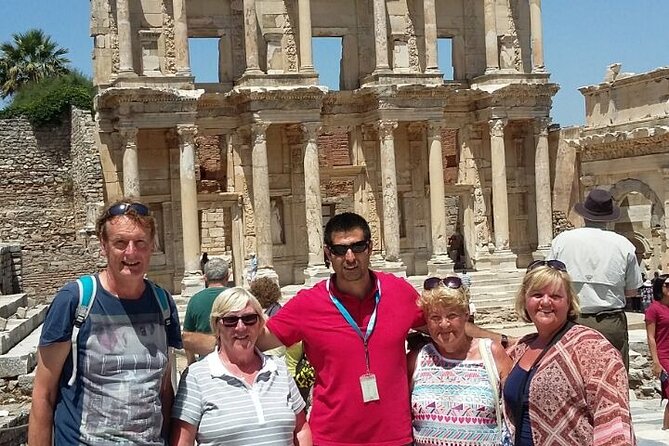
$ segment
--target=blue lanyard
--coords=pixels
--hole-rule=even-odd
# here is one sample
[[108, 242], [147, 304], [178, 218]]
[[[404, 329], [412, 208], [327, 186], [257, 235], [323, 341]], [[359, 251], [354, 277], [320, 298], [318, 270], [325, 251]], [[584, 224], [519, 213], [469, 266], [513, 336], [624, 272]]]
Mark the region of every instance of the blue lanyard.
[[377, 290], [375, 294], [375, 305], [374, 310], [367, 325], [366, 333], [364, 335], [357, 324], [348, 311], [337, 297], [334, 296], [330, 290], [330, 279], [328, 279], [326, 283], [326, 288], [333, 303], [344, 318], [359, 336], [363, 343], [365, 354], [366, 369], [367, 373], [370, 373], [369, 359], [368, 342], [374, 330], [376, 322], [378, 305], [381, 297], [381, 291], [380, 284], [377, 279]]

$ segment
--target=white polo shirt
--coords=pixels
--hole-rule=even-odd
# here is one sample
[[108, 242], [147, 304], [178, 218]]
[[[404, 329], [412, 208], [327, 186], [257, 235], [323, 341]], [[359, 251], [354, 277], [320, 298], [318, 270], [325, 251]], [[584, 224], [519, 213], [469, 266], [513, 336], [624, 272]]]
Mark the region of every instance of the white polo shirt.
[[565, 264], [572, 281], [574, 289], [579, 296], [582, 314], [591, 314], [609, 310], [624, 309], [626, 302], [625, 291], [639, 288], [642, 284], [641, 274], [635, 253], [634, 245], [623, 236], [612, 231], [596, 228], [585, 227], [562, 232], [553, 241], [547, 258], [560, 260]]

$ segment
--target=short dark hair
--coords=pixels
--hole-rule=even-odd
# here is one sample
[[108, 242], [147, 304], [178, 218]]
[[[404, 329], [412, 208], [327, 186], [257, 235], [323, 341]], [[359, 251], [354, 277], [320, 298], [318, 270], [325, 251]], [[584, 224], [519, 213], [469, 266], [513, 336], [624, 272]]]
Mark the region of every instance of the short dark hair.
[[[134, 223], [149, 231], [152, 239], [154, 238], [156, 231], [156, 222], [149, 209], [146, 205], [130, 197], [124, 197], [106, 206], [96, 221], [96, 234], [100, 240], [107, 241], [106, 223], [118, 216], [125, 216], [134, 221]], [[127, 205], [122, 207], [120, 212], [117, 212], [121, 205]], [[138, 212], [137, 209], [143, 210], [145, 212]]]
[[663, 297], [663, 286], [665, 282], [669, 277], [669, 274], [662, 274], [657, 276], [652, 282], [653, 286], [653, 291], [654, 299], [660, 301]]
[[327, 247], [332, 245], [332, 236], [333, 232], [344, 232], [356, 229], [361, 229], [363, 232], [364, 240], [367, 241], [371, 240], [371, 231], [368, 223], [361, 215], [351, 212], [345, 212], [334, 216], [329, 220], [325, 227], [324, 236], [324, 243]]

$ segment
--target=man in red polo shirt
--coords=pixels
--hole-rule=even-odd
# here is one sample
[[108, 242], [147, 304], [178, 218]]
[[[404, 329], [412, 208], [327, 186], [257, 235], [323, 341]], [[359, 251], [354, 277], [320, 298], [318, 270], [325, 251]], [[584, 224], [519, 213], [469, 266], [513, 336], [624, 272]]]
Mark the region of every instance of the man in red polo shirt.
[[281, 344], [290, 345], [303, 340], [305, 352], [316, 371], [316, 378], [310, 422], [314, 444], [321, 446], [367, 445], [374, 446], [397, 446], [410, 444], [412, 440], [409, 394], [405, 354], [405, 341], [408, 330], [425, 325], [422, 314], [416, 304], [417, 292], [407, 281], [393, 275], [369, 270], [369, 261], [372, 250], [371, 231], [364, 218], [354, 213], [343, 213], [332, 218], [325, 227], [325, 252], [335, 272], [331, 278], [299, 293], [268, 321], [265, 333], [259, 343], [263, 348]]

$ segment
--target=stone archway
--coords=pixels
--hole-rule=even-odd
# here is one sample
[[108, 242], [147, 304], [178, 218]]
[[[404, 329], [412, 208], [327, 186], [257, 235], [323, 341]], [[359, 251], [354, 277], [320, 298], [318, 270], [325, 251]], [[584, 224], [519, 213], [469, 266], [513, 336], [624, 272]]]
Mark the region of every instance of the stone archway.
[[651, 220], [650, 224], [651, 228], [664, 228], [664, 221], [665, 215], [663, 203], [653, 189], [645, 183], [636, 179], [629, 178], [617, 182], [611, 187], [610, 192], [615, 202], [619, 204], [624, 198], [627, 195], [634, 192], [642, 194], [647, 199], [651, 202]]

